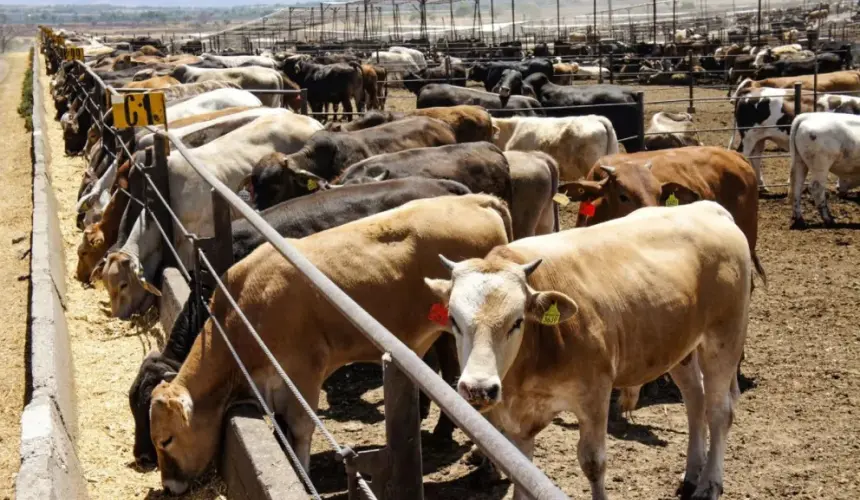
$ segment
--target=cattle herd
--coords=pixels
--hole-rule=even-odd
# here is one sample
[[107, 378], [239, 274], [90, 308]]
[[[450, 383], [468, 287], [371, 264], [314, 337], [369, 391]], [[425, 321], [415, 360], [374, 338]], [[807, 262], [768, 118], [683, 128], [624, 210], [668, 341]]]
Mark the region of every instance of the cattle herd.
[[[767, 190], [758, 159], [768, 139], [791, 153], [791, 227], [804, 227], [801, 199], [806, 184], [825, 225], [835, 222], [827, 206], [828, 173], [836, 174], [841, 195], [860, 182], [860, 100], [860, 72], [853, 70], [849, 45], [831, 44], [816, 55], [793, 45], [759, 49], [729, 45], [678, 59], [679, 47], [614, 44], [599, 57], [532, 57], [471, 63], [402, 46], [368, 53], [221, 55], [166, 55], [152, 46], [131, 53], [85, 36], [66, 35], [88, 54], [84, 63], [51, 59], [52, 91], [67, 153], [87, 159], [78, 195], [78, 281], [105, 285], [113, 316], [127, 319], [148, 309], [160, 293], [162, 261], [172, 245], [185, 268], [194, 269], [195, 254], [185, 232], [204, 238], [215, 235], [210, 187], [173, 145], [166, 160], [170, 204], [177, 228], [170, 243], [133, 200], [146, 183], [141, 166], [152, 160], [155, 134], [142, 126], [130, 136], [131, 155], [108, 144], [86, 98], [96, 96], [96, 77], [110, 86], [164, 92], [170, 130], [211, 173], [250, 204], [318, 268], [417, 354], [457, 360], [442, 374], [530, 459], [536, 435], [561, 411], [575, 412], [579, 422], [578, 461], [596, 499], [605, 498], [606, 432], [611, 390], [621, 388], [620, 407], [632, 412], [641, 386], [668, 372], [682, 393], [689, 418], [689, 443], [681, 498], [716, 499], [721, 495], [727, 439], [739, 393], [737, 375], [744, 349], [751, 295], [767, 278], [756, 253], [759, 193]], [[313, 423], [249, 339], [235, 301], [314, 410], [325, 378], [347, 363], [378, 361], [379, 351], [302, 279], [301, 274], [243, 218], [232, 221], [233, 266], [221, 277], [230, 293], [203, 288], [208, 309], [189, 299], [161, 351], [147, 355], [128, 396], [135, 425], [134, 459], [159, 465], [164, 489], [181, 495], [217, 456], [225, 411], [249, 391], [219, 332], [222, 328], [277, 414], [283, 415], [302, 467], [309, 469]], [[740, 138], [739, 151], [700, 144], [689, 114], [656, 112], [642, 141], [641, 95], [619, 85], [571, 83], [605, 71], [651, 83], [673, 83], [672, 75], [716, 73], [738, 85], [730, 91]], [[415, 111], [386, 110], [389, 83], [397, 81], [415, 94]], [[580, 203], [576, 228], [561, 230], [558, 211], [572, 202]], [[450, 436], [453, 426], [442, 417], [436, 432]], [[793, 87], [797, 81], [804, 91], [797, 110]]]

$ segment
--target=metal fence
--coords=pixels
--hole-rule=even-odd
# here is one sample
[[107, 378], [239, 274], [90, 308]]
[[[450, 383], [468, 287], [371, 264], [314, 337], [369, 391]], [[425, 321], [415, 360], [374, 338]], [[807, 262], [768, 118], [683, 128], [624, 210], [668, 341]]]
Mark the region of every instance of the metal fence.
[[[80, 61], [76, 61], [71, 69], [74, 77], [66, 80], [72, 86], [66, 90], [92, 115], [94, 124], [101, 130], [103, 152], [109, 156], [125, 155], [132, 163], [132, 170], [141, 176], [143, 181], [123, 192], [130, 198], [129, 208], [133, 207], [157, 227], [169, 252], [166, 261], [175, 263], [186, 280], [195, 278], [191, 298], [208, 310], [208, 304], [202, 301], [201, 280], [207, 279], [225, 294], [229, 302], [288, 388], [308, 413], [319, 430], [346, 468], [350, 498], [423, 499], [423, 484], [418, 388], [428, 395], [475, 444], [525, 493], [535, 499], [560, 499], [568, 497], [412, 351], [340, 289], [293, 246], [194, 157], [174, 133], [157, 130], [150, 158], [141, 164], [135, 161], [132, 129], [118, 130], [111, 125], [109, 97], [118, 93]], [[382, 352], [387, 446], [381, 449], [357, 453], [339, 443], [316, 416], [238, 306], [219, 276], [232, 264], [231, 209], [251, 223], [304, 277], [330, 304], [342, 314]], [[171, 145], [212, 189], [215, 236], [208, 241], [186, 231], [169, 205], [169, 186], [167, 180], [167, 155]], [[316, 499], [320, 496], [299, 463], [282, 429], [232, 345], [217, 317], [210, 315], [214, 326], [225, 342], [263, 410], [271, 418], [277, 438], [286, 450], [297, 473], [310, 494]], [[193, 246], [193, 269], [185, 268], [173, 243], [174, 228]], [[62, 60], [62, 49], [45, 40], [45, 53], [55, 71]], [[363, 478], [367, 473], [374, 479], [369, 483]]]

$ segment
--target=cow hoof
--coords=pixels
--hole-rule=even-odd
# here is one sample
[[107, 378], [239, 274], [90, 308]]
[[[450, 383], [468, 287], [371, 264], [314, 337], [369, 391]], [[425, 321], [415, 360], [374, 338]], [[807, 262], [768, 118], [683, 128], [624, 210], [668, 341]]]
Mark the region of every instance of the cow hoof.
[[824, 218], [823, 221], [825, 227], [833, 227], [835, 224], [835, 220], [832, 218]]
[[707, 486], [700, 491], [695, 492], [692, 496], [690, 500], [718, 500], [723, 491], [722, 485], [718, 483], [711, 481]]
[[455, 443], [453, 436], [453, 428], [444, 427], [440, 428], [438, 424], [432, 433], [433, 440], [437, 443], [444, 444], [448, 444]]
[[476, 446], [472, 446], [474, 447], [463, 457], [464, 462], [469, 465], [476, 466], [480, 466], [487, 462], [487, 458], [481, 449]]
[[803, 218], [793, 218], [790, 227], [790, 229], [795, 230], [802, 230], [807, 228], [807, 224]]
[[692, 497], [696, 489], [696, 484], [692, 482], [684, 480], [678, 487], [675, 493], [675, 495], [680, 497], [683, 500], [690, 500]]

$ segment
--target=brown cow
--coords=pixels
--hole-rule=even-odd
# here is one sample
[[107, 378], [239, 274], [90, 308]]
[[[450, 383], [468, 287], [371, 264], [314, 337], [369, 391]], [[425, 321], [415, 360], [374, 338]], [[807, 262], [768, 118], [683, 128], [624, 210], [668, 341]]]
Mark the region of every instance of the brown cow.
[[378, 90], [378, 75], [373, 65], [367, 64], [362, 64], [361, 67], [363, 82], [363, 86], [365, 94], [365, 100], [367, 104], [367, 110], [381, 109], [377, 92]]
[[[114, 192], [103, 212], [101, 220], [86, 227], [83, 232], [83, 238], [77, 249], [78, 261], [76, 269], [76, 279], [84, 283], [88, 283], [94, 270], [110, 248], [117, 241], [122, 217], [129, 200], [125, 192], [119, 189]], [[126, 162], [120, 169], [128, 170], [129, 162]]]
[[557, 63], [553, 64], [553, 76], [551, 80], [554, 83], [558, 85], [570, 85], [573, 83], [574, 75], [579, 71], [579, 64], [575, 63]]
[[145, 80], [135, 81], [125, 84], [125, 88], [152, 89], [161, 89], [171, 87], [176, 85], [180, 85], [180, 82], [174, 78], [166, 75], [162, 76], [157, 76], [146, 79]]
[[[450, 279], [424, 279], [428, 286], [448, 308], [450, 329], [457, 342], [462, 372], [457, 391], [492, 422], [529, 458], [533, 456], [535, 436], [562, 411], [573, 411], [579, 424], [578, 463], [590, 484], [593, 500], [605, 500], [606, 438], [611, 389], [643, 384], [669, 371], [681, 391], [688, 415], [687, 463], [681, 493], [682, 499], [716, 500], [722, 492], [724, 463], [728, 436], [739, 394], [735, 369], [741, 357], [748, 327], [752, 265], [746, 239], [725, 209], [714, 202], [702, 201], [678, 208], [644, 208], [624, 218], [604, 224], [523, 239], [496, 248], [484, 258], [455, 262], [441, 258], [451, 272]], [[526, 498], [523, 491], [516, 486], [514, 499]]]
[[[502, 202], [488, 195], [466, 195], [414, 201], [395, 209], [293, 241], [293, 245], [338, 286], [419, 355], [423, 355], [447, 327], [432, 320], [429, 313], [438, 300], [421, 282], [425, 272], [442, 277], [444, 270], [437, 257], [441, 251], [465, 258], [479, 256], [508, 241], [511, 229], [510, 215]], [[228, 270], [222, 278], [235, 299], [311, 407], [316, 410], [323, 381], [338, 368], [349, 363], [379, 361], [381, 352], [327, 302], [271, 245], [264, 245]], [[206, 323], [174, 381], [161, 383], [153, 392], [150, 412], [152, 440], [156, 448], [163, 487], [176, 494], [186, 491], [190, 480], [202, 473], [217, 454], [225, 412], [230, 403], [247, 395], [249, 390], [211, 318]], [[313, 422], [280, 380], [271, 376], [271, 364], [249, 337], [246, 328], [221, 291], [217, 290], [212, 300], [213, 316], [223, 328], [259, 387], [265, 387], [273, 410], [286, 418], [293, 447], [304, 470], [309, 468]]]
[[[856, 70], [848, 70], [829, 73], [825, 73], [817, 75], [817, 90], [820, 92], [834, 92], [853, 91], [860, 90], [860, 71]], [[800, 82], [803, 90], [815, 90], [815, 82], [814, 75], [804, 75], [802, 76], [795, 76], [771, 78], [760, 80], [754, 80], [747, 78], [740, 83], [735, 93], [735, 97], [743, 90], [747, 88], [756, 88], [769, 87], [774, 88], [793, 89], [795, 82]]]
[[327, 124], [326, 129], [332, 131], [356, 131], [395, 121], [417, 116], [422, 116], [442, 121], [449, 125], [454, 132], [458, 143], [483, 141], [492, 142], [494, 134], [493, 122], [488, 112], [480, 106], [466, 105], [447, 107], [435, 107], [419, 109], [407, 112], [393, 112], [389, 111], [370, 113], [359, 119], [348, 123], [335, 123]]

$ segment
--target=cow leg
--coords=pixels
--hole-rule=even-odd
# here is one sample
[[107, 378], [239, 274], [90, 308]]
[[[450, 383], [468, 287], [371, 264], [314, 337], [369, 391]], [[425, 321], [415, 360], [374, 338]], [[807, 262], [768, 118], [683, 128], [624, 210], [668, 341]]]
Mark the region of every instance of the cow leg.
[[580, 391], [582, 396], [574, 410], [579, 423], [580, 436], [577, 452], [578, 460], [582, 471], [589, 481], [593, 500], [607, 500], [607, 495], [604, 482], [606, 466], [606, 437], [611, 390], [611, 381], [596, 380], [586, 384], [587, 389]]
[[345, 115], [347, 121], [352, 121], [353, 117], [352, 115], [353, 109], [351, 102], [348, 96], [342, 100], [343, 109], [344, 109], [343, 115]]
[[[699, 348], [697, 355], [700, 364], [704, 389], [705, 413], [709, 428], [710, 444], [705, 465], [692, 498], [694, 500], [717, 500], [722, 493], [724, 462], [728, 433], [733, 421], [734, 407], [738, 395], [733, 389], [733, 382], [736, 378], [736, 369], [742, 353], [745, 335], [747, 311], [745, 307], [743, 313], [734, 314], [738, 319], [734, 325], [730, 318], [719, 327], [724, 334], [718, 335], [710, 335]], [[733, 336], [727, 335], [736, 329], [737, 334]]]
[[[274, 404], [274, 411], [284, 418], [288, 426], [291, 444], [302, 467], [308, 472], [310, 465], [311, 441], [315, 427], [314, 422], [297, 400], [287, 388], [283, 387], [277, 394]], [[295, 376], [299, 371], [292, 372], [292, 379], [312, 410], [316, 412], [318, 407], [319, 397], [323, 381], [314, 370], [302, 370], [306, 376]]]
[[806, 223], [803, 217], [801, 200], [805, 181], [808, 171], [806, 164], [799, 158], [792, 162], [791, 180], [790, 184], [789, 201], [792, 208], [791, 229], [798, 229], [806, 227]]
[[765, 141], [763, 140], [754, 141], [754, 140], [749, 133], [744, 139], [742, 143], [743, 151], [743, 155], [747, 157], [753, 168], [758, 182], [759, 192], [762, 193], [769, 192], [765, 186], [761, 164], [761, 158], [759, 158], [763, 153], [765, 145]]
[[821, 172], [813, 171], [810, 176], [811, 181], [809, 188], [810, 193], [819, 212], [824, 222], [825, 226], [832, 226], [835, 222], [827, 204], [826, 193], [826, 189], [827, 171]]
[[700, 369], [695, 353], [671, 370], [670, 375], [682, 394], [687, 413], [689, 436], [687, 451], [687, 462], [683, 482], [678, 491], [682, 499], [689, 499], [696, 488], [701, 471], [706, 461], [707, 430], [705, 416], [705, 398]]
[[[460, 371], [455, 340], [451, 334], [443, 334], [434, 344], [433, 349], [436, 353], [442, 377], [450, 386], [455, 387], [460, 375]], [[439, 418], [433, 432], [433, 436], [437, 439], [447, 441], [451, 441], [455, 426], [448, 416], [441, 410]]]

